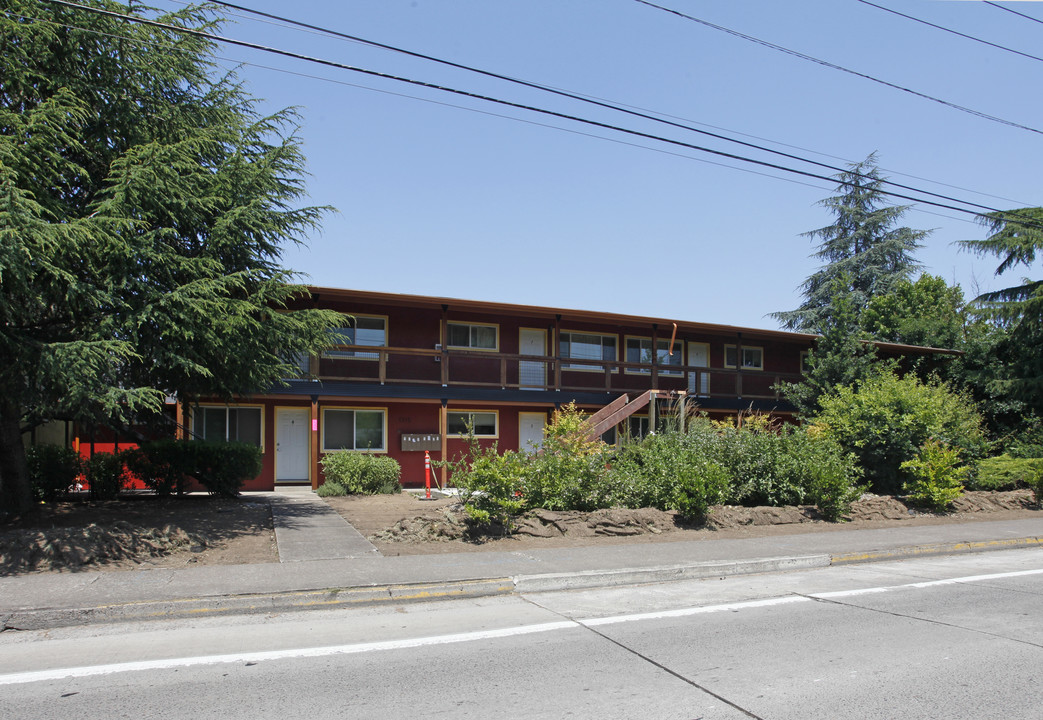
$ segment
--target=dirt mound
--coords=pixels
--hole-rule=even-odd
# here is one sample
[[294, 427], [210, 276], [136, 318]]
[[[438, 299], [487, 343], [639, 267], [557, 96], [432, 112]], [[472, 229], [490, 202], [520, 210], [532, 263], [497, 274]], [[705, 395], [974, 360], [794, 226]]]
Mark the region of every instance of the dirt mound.
[[[948, 516], [1026, 510], [1035, 508], [1031, 492], [1022, 490], [1010, 492], [969, 492], [956, 502], [949, 514], [936, 514], [908, 505], [899, 498], [866, 494], [854, 503], [841, 524], [825, 522], [814, 506], [753, 507], [717, 506], [710, 509], [704, 522], [698, 525], [687, 522], [675, 512], [650, 508], [636, 509], [614, 508], [589, 512], [571, 511], [532, 510], [517, 518], [509, 536], [515, 541], [596, 540], [628, 537], [640, 539], [673, 534], [675, 538], [692, 531], [735, 531], [753, 527], [778, 528], [797, 525], [822, 526], [874, 526], [882, 522], [921, 520]], [[428, 543], [494, 544], [508, 534], [499, 526], [480, 528], [470, 523], [458, 501], [447, 499], [396, 521], [389, 527], [370, 532], [369, 538], [376, 543], [418, 546]], [[332, 503], [339, 511], [347, 510], [360, 501]], [[397, 511], [408, 510], [399, 500], [385, 500], [385, 504], [395, 502]], [[361, 525], [364, 521], [360, 515], [351, 514], [348, 520]]]
[[202, 551], [208, 546], [208, 539], [202, 535], [189, 533], [179, 527], [168, 525], [158, 528], [145, 528], [120, 520], [104, 527], [93, 523], [80, 528], [57, 528], [28, 532], [7, 532], [0, 535], [0, 576], [31, 571], [66, 570], [77, 571], [93, 565], [124, 561], [140, 561], [147, 558], [159, 557], [185, 549]]
[[794, 506], [772, 507], [763, 506], [751, 507], [729, 506], [716, 506], [711, 509], [706, 518], [705, 527], [716, 530], [748, 526], [785, 525], [821, 521], [817, 509], [813, 506]]
[[992, 512], [1008, 510], [1036, 509], [1033, 493], [1029, 490], [1020, 490], [1001, 492], [973, 491], [967, 492], [953, 503], [953, 510], [958, 513]]

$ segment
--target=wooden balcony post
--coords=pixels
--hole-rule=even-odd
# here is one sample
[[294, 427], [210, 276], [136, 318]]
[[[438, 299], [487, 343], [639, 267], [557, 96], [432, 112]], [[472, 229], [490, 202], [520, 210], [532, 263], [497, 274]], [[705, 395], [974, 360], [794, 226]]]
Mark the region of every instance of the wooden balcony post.
[[317, 490], [320, 470], [319, 455], [319, 434], [318, 427], [319, 421], [318, 400], [318, 396], [312, 396], [310, 406], [310, 430], [309, 435], [310, 439], [309, 446], [309, 473], [311, 477], [311, 486], [312, 490]]
[[447, 486], [447, 467], [446, 462], [448, 458], [447, 453], [447, 407], [448, 399], [442, 398], [440, 408], [440, 450], [442, 465], [440, 471], [441, 480], [440, 485], [440, 489], [445, 489]]
[[449, 366], [448, 343], [447, 314], [448, 308], [448, 304], [442, 304], [442, 314], [440, 324], [441, 371], [441, 383], [444, 388], [449, 385]]
[[658, 324], [653, 322], [652, 326], [651, 347], [651, 389], [658, 389], [658, 349], [657, 345], [658, 337], [657, 333], [658, 329]]
[[378, 371], [379, 375], [379, 381], [381, 385], [385, 384], [387, 375], [386, 372], [386, 366], [388, 358], [388, 351], [385, 349], [379, 351], [379, 367]]
[[560, 391], [562, 386], [561, 379], [561, 367], [560, 328], [561, 315], [556, 313], [554, 325], [551, 327], [553, 355], [554, 359], [554, 378], [553, 383], [555, 391]]
[[743, 348], [742, 343], [742, 332], [737, 332], [736, 359], [736, 395], [738, 399], [742, 398], [743, 389], [742, 388], [742, 375], [743, 357], [742, 352]]

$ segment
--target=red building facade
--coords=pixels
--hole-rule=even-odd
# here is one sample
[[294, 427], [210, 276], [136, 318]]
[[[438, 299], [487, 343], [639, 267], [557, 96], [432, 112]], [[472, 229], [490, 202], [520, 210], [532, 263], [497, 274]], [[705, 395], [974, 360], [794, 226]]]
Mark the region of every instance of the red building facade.
[[[330, 308], [346, 314], [345, 326], [338, 331], [337, 346], [319, 357], [301, 358], [301, 376], [263, 393], [241, 398], [235, 405], [203, 402], [180, 410], [184, 424], [194, 437], [256, 441], [264, 449], [264, 470], [243, 489], [266, 490], [281, 484], [322, 484], [321, 458], [329, 452], [369, 452], [387, 454], [400, 462], [404, 487], [417, 487], [424, 483], [424, 449], [433, 460], [452, 459], [465, 449], [460, 433], [469, 422], [483, 445], [495, 443], [500, 450], [529, 449], [541, 441], [543, 428], [555, 409], [571, 402], [591, 414], [625, 394], [633, 398], [649, 390], [670, 391], [670, 396], [715, 417], [751, 409], [788, 416], [794, 411], [774, 390], [778, 382], [798, 380], [803, 358], [814, 342], [812, 335], [657, 318], [454, 299], [313, 287], [300, 305]], [[648, 429], [648, 411], [630, 419], [627, 428], [636, 434]]]

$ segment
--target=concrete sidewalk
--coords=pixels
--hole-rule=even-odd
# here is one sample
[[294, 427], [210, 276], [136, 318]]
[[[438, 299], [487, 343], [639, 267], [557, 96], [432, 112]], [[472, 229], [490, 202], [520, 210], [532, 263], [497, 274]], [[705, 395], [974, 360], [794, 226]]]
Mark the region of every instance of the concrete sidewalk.
[[307, 488], [270, 493], [281, 563], [28, 575], [0, 579], [0, 623], [3, 627], [26, 629], [115, 621], [347, 606], [644, 583], [829, 566], [834, 564], [1023, 547], [1043, 547], [1043, 518], [1002, 521], [967, 521], [936, 525], [867, 530], [840, 530], [771, 537], [546, 549], [524, 552], [474, 552], [436, 555], [385, 557]]

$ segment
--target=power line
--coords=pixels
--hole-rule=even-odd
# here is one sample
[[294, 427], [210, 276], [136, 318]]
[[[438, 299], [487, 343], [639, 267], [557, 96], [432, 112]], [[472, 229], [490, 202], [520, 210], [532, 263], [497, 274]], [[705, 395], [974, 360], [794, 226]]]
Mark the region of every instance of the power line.
[[[60, 0], [42, 0], [48, 3], [82, 10], [139, 24], [203, 38], [218, 42], [244, 47], [304, 61], [437, 90], [475, 99], [543, 114], [694, 150], [835, 184], [852, 185], [856, 183], [838, 179], [685, 142], [546, 109], [482, 95], [462, 90], [348, 65], [329, 60], [307, 56], [301, 54], [187, 28], [175, 26], [144, 18]], [[983, 218], [983, 213], [959, 207], [881, 189], [881, 194], [917, 203], [921, 203]], [[995, 213], [1004, 213], [1011, 218], [1018, 217], [1005, 211], [960, 200], [953, 200], [966, 205], [981, 207]], [[925, 194], [932, 194], [925, 191], [914, 189]]]
[[1043, 135], [1043, 130], [1037, 129], [966, 107], [857, 71], [748, 35], [651, 2], [647, 0], [634, 0], [639, 3], [731, 35], [816, 64], [863, 78], [888, 87], [988, 120], [1016, 128]]
[[[315, 32], [391, 51], [501, 80], [576, 100], [718, 139], [837, 172], [852, 172], [847, 169], [711, 132], [703, 130], [649, 114], [639, 109], [628, 108], [600, 99], [486, 70], [345, 33], [325, 27], [304, 22], [220, 0], [213, 0], [213, 4]], [[884, 179], [886, 184], [899, 188], [954, 202], [959, 202], [994, 212], [993, 208]]]
[[1043, 24], [1043, 20], [1025, 14], [1000, 5], [994, 2], [988, 0], [984, 0], [984, 4], [991, 6], [997, 9], [1005, 11], [1037, 23]]
[[1043, 62], [1043, 58], [1023, 52], [942, 26], [874, 3], [867, 0], [856, 0], [861, 3], [918, 23], [970, 40], [1001, 50], [1030, 59]]

